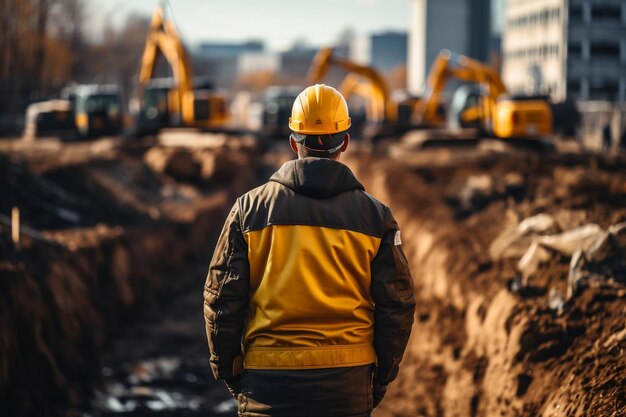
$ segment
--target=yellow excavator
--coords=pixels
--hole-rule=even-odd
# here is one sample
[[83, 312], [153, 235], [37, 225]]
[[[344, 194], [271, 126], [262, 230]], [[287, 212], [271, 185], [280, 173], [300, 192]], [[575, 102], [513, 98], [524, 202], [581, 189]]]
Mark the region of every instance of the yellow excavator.
[[[214, 129], [222, 127], [229, 119], [224, 95], [216, 92], [210, 84], [200, 85], [194, 80], [191, 62], [188, 54], [172, 19], [165, 17], [163, 8], [159, 6], [152, 17], [140, 65], [138, 86], [134, 100], [138, 130], [146, 132], [153, 132], [163, 127], [194, 127], [204, 129]], [[164, 56], [172, 72], [172, 78], [154, 79], [157, 60], [160, 54]]]
[[[392, 100], [385, 79], [373, 67], [357, 64], [346, 58], [334, 55], [331, 48], [324, 48], [317, 53], [309, 70], [308, 79], [311, 83], [321, 82], [333, 64], [349, 72], [338, 88], [347, 97], [354, 93], [364, 96], [369, 103], [367, 116], [368, 122], [381, 125], [379, 131], [386, 135], [401, 134], [411, 129], [440, 128], [446, 129], [448, 118], [443, 110], [442, 94], [449, 80], [455, 79], [463, 82], [477, 84], [481, 92], [473, 97], [474, 101], [460, 106], [462, 112], [458, 117], [462, 118], [465, 124], [478, 126], [482, 134], [504, 139], [521, 138], [531, 139], [544, 137], [552, 133], [552, 119], [549, 105], [546, 99], [511, 99], [506, 94], [506, 89], [498, 73], [484, 64], [470, 58], [443, 49], [433, 64], [421, 97], [410, 98], [398, 103]], [[408, 117], [398, 117], [408, 112]], [[453, 136], [454, 132], [450, 131], [449, 135]]]
[[460, 118], [462, 125], [473, 125], [479, 127], [483, 134], [503, 139], [520, 138], [532, 139], [545, 137], [553, 134], [552, 113], [547, 99], [531, 97], [509, 97], [500, 76], [495, 70], [474, 59], [446, 50], [442, 50], [433, 64], [427, 79], [423, 96], [412, 103], [412, 120], [418, 125], [440, 126], [444, 124], [446, 119], [438, 109], [441, 105], [441, 96], [447, 82], [452, 79], [477, 85], [479, 89], [471, 101], [467, 101], [459, 106], [457, 115], [451, 115]]

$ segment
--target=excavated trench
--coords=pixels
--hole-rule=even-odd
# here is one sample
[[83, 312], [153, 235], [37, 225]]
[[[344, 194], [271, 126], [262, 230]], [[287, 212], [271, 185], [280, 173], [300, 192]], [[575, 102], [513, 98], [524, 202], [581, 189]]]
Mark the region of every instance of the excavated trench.
[[615, 256], [618, 267], [609, 275], [583, 288], [558, 310], [551, 305], [553, 296], [561, 291], [567, 278], [568, 257], [560, 257], [541, 267], [527, 285], [520, 290], [511, 285], [519, 276], [515, 261], [491, 259], [488, 247], [502, 230], [530, 215], [548, 213], [570, 222], [572, 226], [594, 221], [604, 227], [626, 220], [626, 172], [622, 161], [609, 161], [577, 156], [545, 156], [530, 154], [507, 156], [483, 155], [462, 164], [438, 164], [436, 158], [416, 164], [366, 156], [351, 159], [349, 163], [370, 192], [390, 205], [401, 227], [403, 244], [413, 270], [417, 299], [417, 317], [399, 376], [374, 416], [588, 416], [626, 416], [626, 329], [623, 319], [626, 315], [626, 264], [622, 253]]
[[[91, 213], [83, 223], [69, 228], [46, 218], [51, 215], [32, 201], [26, 205], [36, 233], [27, 236], [20, 251], [11, 248], [6, 227], [0, 230], [3, 257], [0, 261], [0, 402], [2, 415], [79, 415], [107, 416], [120, 415], [234, 416], [233, 402], [221, 384], [212, 381], [207, 362], [200, 294], [213, 242], [234, 197], [267, 177], [288, 155], [280, 152], [259, 158], [256, 149], [236, 146], [227, 166], [216, 167], [215, 152], [190, 151], [190, 156], [167, 150], [136, 154], [76, 158], [61, 167], [41, 167], [34, 163], [16, 178], [70, 211]], [[393, 158], [354, 153], [345, 160], [363, 182], [368, 192], [390, 205], [402, 229], [402, 242], [412, 267], [418, 303], [414, 328], [399, 375], [373, 417], [498, 416], [626, 416], [626, 327], [626, 291], [623, 262], [615, 267], [612, 277], [591, 282], [557, 309], [553, 305], [554, 294], [564, 294], [569, 259], [559, 256], [544, 264], [520, 290], [515, 259], [493, 260], [488, 247], [504, 229], [534, 214], [549, 212], [570, 227], [592, 222], [604, 227], [626, 220], [626, 176], [624, 161], [587, 156], [519, 154], [479, 154], [458, 160], [434, 151], [416, 161], [405, 155]], [[58, 186], [51, 189], [29, 179], [29, 169]], [[99, 202], [100, 208], [88, 208], [76, 194]]]

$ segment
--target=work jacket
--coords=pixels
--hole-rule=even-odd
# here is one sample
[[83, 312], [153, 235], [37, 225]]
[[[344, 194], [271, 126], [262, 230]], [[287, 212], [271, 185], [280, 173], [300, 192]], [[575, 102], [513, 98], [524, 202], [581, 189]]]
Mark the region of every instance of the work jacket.
[[345, 165], [329, 159], [305, 158], [285, 163], [269, 182], [247, 193], [238, 199], [229, 214], [214, 252], [204, 290], [204, 311], [212, 371], [216, 378], [228, 379], [246, 369], [300, 370], [356, 366], [377, 363], [376, 385], [385, 386], [395, 378], [412, 327], [415, 305], [412, 281], [407, 261], [401, 247], [400, 231], [388, 207], [364, 192], [364, 188]]

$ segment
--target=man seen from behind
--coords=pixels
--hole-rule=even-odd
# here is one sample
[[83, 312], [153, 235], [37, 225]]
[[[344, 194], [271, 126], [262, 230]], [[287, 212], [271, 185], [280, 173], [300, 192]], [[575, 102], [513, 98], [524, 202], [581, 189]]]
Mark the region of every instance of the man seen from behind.
[[224, 380], [238, 402], [238, 415], [245, 417], [366, 417], [381, 402], [389, 383], [395, 379], [411, 330], [415, 305], [411, 273], [401, 246], [400, 230], [389, 208], [366, 193], [349, 168], [338, 161], [340, 154], [348, 148], [351, 122], [345, 98], [331, 86], [316, 85], [307, 88], [295, 99], [289, 124], [291, 130], [290, 145], [299, 158], [286, 163], [263, 185], [241, 196], [230, 211], [215, 249], [204, 289], [204, 311], [212, 371], [215, 377]]

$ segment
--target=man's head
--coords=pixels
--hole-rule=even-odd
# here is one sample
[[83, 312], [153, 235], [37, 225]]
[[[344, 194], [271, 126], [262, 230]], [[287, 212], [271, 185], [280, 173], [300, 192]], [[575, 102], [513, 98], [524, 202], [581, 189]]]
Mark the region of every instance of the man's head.
[[292, 112], [289, 122], [289, 126], [293, 133], [290, 136], [290, 144], [293, 151], [301, 158], [310, 156], [334, 159], [338, 158], [341, 152], [346, 151], [349, 141], [349, 135], [347, 131], [351, 124], [347, 104], [344, 97], [334, 88], [321, 84], [317, 84], [305, 89], [295, 100], [292, 108]]

